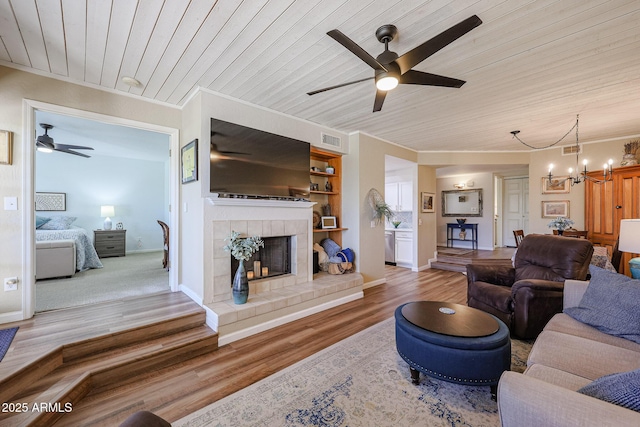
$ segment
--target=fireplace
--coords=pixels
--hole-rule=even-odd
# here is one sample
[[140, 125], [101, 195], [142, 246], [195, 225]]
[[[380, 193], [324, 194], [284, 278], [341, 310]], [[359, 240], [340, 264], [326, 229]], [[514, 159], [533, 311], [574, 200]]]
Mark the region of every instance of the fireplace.
[[[275, 237], [263, 237], [264, 247], [254, 254], [249, 260], [245, 261], [245, 268], [247, 272], [249, 280], [254, 280], [274, 277], [292, 273], [292, 268], [291, 255], [292, 251], [291, 246], [292, 236], [277, 236]], [[231, 274], [234, 275], [240, 262], [231, 256]]]

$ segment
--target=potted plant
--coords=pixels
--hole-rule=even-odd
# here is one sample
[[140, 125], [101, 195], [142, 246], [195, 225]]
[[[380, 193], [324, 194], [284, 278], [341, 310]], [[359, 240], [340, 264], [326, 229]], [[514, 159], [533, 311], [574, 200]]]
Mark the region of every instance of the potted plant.
[[548, 227], [551, 228], [556, 228], [558, 231], [558, 235], [562, 235], [565, 229], [570, 228], [574, 223], [574, 221], [569, 218], [565, 217], [557, 217], [549, 223], [548, 222]]
[[385, 202], [383, 196], [375, 189], [373, 188], [369, 190], [368, 196], [368, 200], [373, 212], [372, 218], [376, 225], [378, 225], [383, 222], [385, 217], [389, 222], [395, 215], [395, 214], [389, 205]]
[[230, 236], [224, 240], [229, 243], [222, 248], [226, 251], [230, 252], [233, 257], [240, 262], [239, 264], [232, 283], [232, 295], [235, 304], [243, 304], [247, 302], [249, 291], [248, 281], [244, 265], [244, 261], [250, 259], [253, 254], [258, 251], [260, 247], [264, 247], [264, 243], [260, 236], [255, 236], [244, 238], [240, 237], [240, 232], [232, 231]]

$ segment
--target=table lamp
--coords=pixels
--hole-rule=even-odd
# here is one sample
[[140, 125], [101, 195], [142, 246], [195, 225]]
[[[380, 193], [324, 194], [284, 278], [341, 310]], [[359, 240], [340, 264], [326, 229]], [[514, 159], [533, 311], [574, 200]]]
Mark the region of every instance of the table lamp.
[[[619, 239], [618, 250], [622, 252], [640, 254], [640, 219], [625, 219], [621, 221]], [[631, 272], [633, 279], [640, 279], [640, 257], [630, 259], [629, 265]]]
[[105, 206], [101, 206], [101, 217], [105, 217], [103, 229], [106, 230], [111, 230], [112, 228], [112, 222], [110, 218], [110, 217], [115, 216], [114, 206], [110, 205], [103, 205]]

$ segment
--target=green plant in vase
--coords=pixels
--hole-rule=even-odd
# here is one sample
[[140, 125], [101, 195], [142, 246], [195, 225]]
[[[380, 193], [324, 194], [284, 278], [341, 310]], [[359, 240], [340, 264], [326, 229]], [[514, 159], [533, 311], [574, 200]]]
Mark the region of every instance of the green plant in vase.
[[232, 284], [232, 295], [235, 304], [243, 304], [247, 302], [249, 291], [249, 287], [244, 262], [251, 258], [253, 254], [257, 252], [262, 247], [264, 247], [264, 241], [258, 236], [253, 236], [244, 238], [240, 237], [240, 232], [232, 231], [230, 236], [224, 240], [228, 242], [223, 248], [225, 251], [230, 252], [233, 257], [240, 262], [236, 271]]

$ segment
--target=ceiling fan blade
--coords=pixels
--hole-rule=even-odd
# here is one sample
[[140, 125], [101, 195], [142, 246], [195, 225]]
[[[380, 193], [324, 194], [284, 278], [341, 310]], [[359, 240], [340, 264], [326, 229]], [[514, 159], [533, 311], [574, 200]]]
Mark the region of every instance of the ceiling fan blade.
[[55, 149], [62, 151], [62, 150], [73, 149], [77, 149], [94, 150], [94, 148], [85, 146], [74, 145], [62, 144], [54, 143]]
[[73, 150], [69, 149], [64, 149], [56, 147], [54, 150], [60, 152], [64, 153], [71, 154], [87, 158], [88, 158], [92, 157], [83, 153], [77, 152]]
[[416, 65], [446, 46], [456, 40], [482, 23], [481, 19], [478, 16], [474, 15], [453, 26], [436, 36], [399, 57], [396, 61], [400, 67], [402, 75]]
[[307, 93], [308, 95], [312, 95], [323, 92], [350, 85], [358, 83], [365, 81], [374, 79], [374, 77], [368, 77], [370, 78], [366, 78], [337, 85], [313, 91]]
[[387, 93], [387, 91], [376, 90], [376, 94], [374, 103], [373, 112], [376, 112], [381, 110], [381, 109]]
[[459, 88], [466, 83], [465, 81], [448, 77], [414, 70], [410, 70], [400, 76], [399, 82], [402, 84], [413, 84]]
[[378, 70], [389, 71], [373, 57], [363, 49], [357, 44], [337, 29], [335, 29], [328, 32], [327, 34], [354, 54], [374, 69]]

